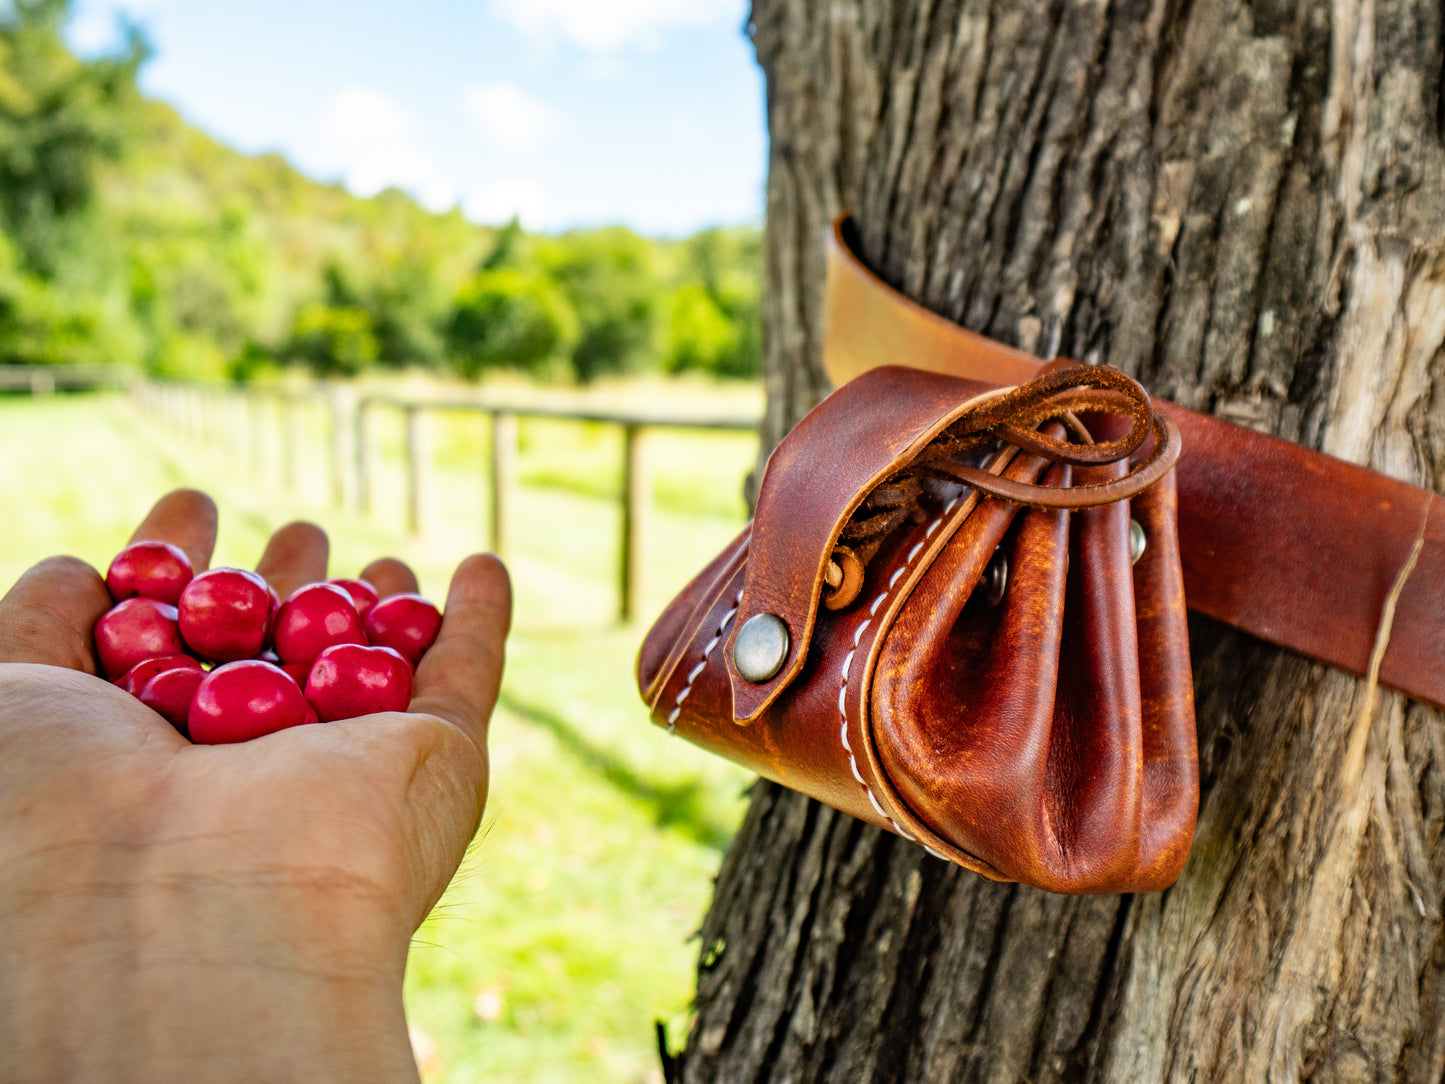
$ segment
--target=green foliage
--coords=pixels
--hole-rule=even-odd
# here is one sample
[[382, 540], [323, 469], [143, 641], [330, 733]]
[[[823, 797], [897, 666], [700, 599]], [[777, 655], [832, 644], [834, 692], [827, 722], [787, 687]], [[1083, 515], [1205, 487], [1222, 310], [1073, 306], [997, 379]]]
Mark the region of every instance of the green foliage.
[[374, 364], [380, 355], [379, 345], [370, 313], [362, 306], [311, 302], [302, 306], [298, 313], [291, 343], [297, 357], [307, 362], [316, 375], [325, 377], [358, 375]]
[[707, 372], [721, 371], [738, 352], [738, 332], [703, 284], [690, 281], [672, 293], [665, 352], [665, 364], [668, 372], [677, 373], [692, 370]]
[[580, 333], [571, 354], [572, 371], [579, 380], [588, 381], [603, 375], [643, 371], [651, 360], [657, 299], [662, 287], [656, 268], [656, 246], [624, 228], [616, 227], [595, 231], [569, 233], [546, 244], [539, 252], [539, 262], [567, 297], [579, 317]]
[[459, 293], [448, 329], [448, 342], [457, 371], [471, 380], [489, 368], [508, 367], [546, 376], [574, 349], [579, 333], [577, 318], [565, 296], [549, 278], [537, 272], [503, 268], [479, 271]]
[[70, 7], [68, 0], [12, 0], [0, 14], [0, 221], [21, 252], [28, 270], [46, 277], [57, 277], [68, 257], [74, 258], [92, 224], [84, 220], [95, 193], [97, 167], [102, 160], [117, 158], [125, 141], [127, 116], [135, 98], [135, 75], [148, 50], [137, 32], [133, 32], [123, 55], [82, 63], [64, 47], [60, 34]]
[[281, 364], [304, 364], [319, 376], [351, 378], [379, 366], [448, 369], [471, 379], [498, 367], [578, 383], [609, 375], [694, 371], [744, 378], [757, 375], [760, 248], [755, 228], [711, 230], [681, 242], [649, 240], [619, 226], [547, 236], [526, 233], [516, 220], [496, 229], [472, 225], [458, 212], [432, 215], [396, 189], [364, 200], [302, 176], [277, 155], [242, 156], [185, 124], [172, 108], [139, 95], [135, 78], [148, 50], [138, 32], [113, 56], [80, 60], [65, 48], [62, 35], [71, 0], [14, 0], [0, 7], [0, 363], [110, 362], [169, 376], [246, 381]]
[[755, 230], [704, 230], [686, 243], [687, 280], [673, 292], [664, 358], [668, 372], [698, 370], [725, 377], [755, 377], [761, 373], [760, 314], [760, 238]]

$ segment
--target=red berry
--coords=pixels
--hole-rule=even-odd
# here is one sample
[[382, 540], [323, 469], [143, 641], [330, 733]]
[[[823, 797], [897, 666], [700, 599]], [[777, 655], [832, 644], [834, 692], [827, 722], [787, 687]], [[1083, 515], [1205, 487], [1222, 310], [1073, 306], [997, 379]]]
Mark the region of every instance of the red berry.
[[184, 654], [185, 648], [178, 625], [177, 607], [151, 598], [134, 597], [121, 602], [101, 617], [94, 627], [94, 637], [98, 656], [106, 678], [113, 681], [122, 676], [138, 663], [151, 658]]
[[150, 658], [138, 663], [114, 682], [116, 686], [133, 695], [137, 696], [151, 678], [163, 671], [178, 668], [202, 669], [200, 662], [190, 655], [169, 655]]
[[269, 633], [274, 594], [264, 580], [255, 573], [233, 568], [218, 568], [199, 574], [187, 585], [180, 598], [179, 615], [181, 633], [192, 649], [205, 658], [217, 661], [250, 659], [264, 647]]
[[164, 717], [183, 735], [189, 736], [188, 725], [189, 712], [199, 686], [209, 675], [199, 668], [178, 667], [156, 673], [144, 686], [138, 695], [138, 699]]
[[328, 581], [334, 585], [340, 587], [350, 595], [360, 616], [364, 618], [379, 599], [379, 594], [377, 590], [369, 581], [353, 578], [339, 578]]
[[113, 598], [118, 601], [137, 596], [153, 598], [174, 605], [194, 575], [192, 565], [184, 551], [172, 544], [159, 541], [138, 541], [127, 546], [112, 560], [106, 575], [107, 586]]
[[412, 666], [396, 651], [388, 647], [344, 644], [327, 648], [317, 658], [311, 669], [305, 692], [322, 721], [328, 722], [386, 711], [404, 711], [410, 703], [413, 684]]
[[191, 740], [201, 744], [223, 744], [248, 740], [307, 722], [307, 702], [293, 679], [274, 665], [254, 659], [230, 662], [209, 673], [199, 685], [189, 711], [188, 722]]
[[370, 610], [364, 621], [364, 630], [371, 644], [393, 648], [415, 666], [436, 639], [442, 619], [439, 611], [433, 604], [416, 594], [398, 594], [382, 599]]
[[279, 608], [272, 631], [276, 650], [286, 663], [309, 664], [326, 648], [342, 643], [365, 644], [361, 619], [350, 595], [343, 588], [327, 583], [314, 583], [303, 586], [291, 594]]

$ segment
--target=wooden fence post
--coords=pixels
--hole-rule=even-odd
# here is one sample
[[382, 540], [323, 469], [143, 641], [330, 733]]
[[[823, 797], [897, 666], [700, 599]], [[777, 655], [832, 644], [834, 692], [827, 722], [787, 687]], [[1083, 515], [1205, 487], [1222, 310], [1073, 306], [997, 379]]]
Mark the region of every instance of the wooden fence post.
[[299, 420], [299, 401], [295, 395], [285, 394], [278, 401], [282, 417], [282, 446], [281, 451], [282, 465], [286, 486], [290, 492], [296, 493], [299, 488], [300, 449]]
[[650, 512], [651, 478], [646, 451], [646, 430], [643, 425], [631, 423], [624, 426], [625, 448], [620, 556], [620, 619], [625, 623], [637, 620], [643, 611], [645, 589], [647, 522]]
[[510, 550], [510, 519], [515, 479], [518, 438], [518, 420], [515, 414], [499, 411], [492, 413], [491, 498], [490, 534], [489, 539], [490, 549], [500, 557]]
[[415, 405], [405, 406], [407, 473], [408, 483], [407, 496], [408, 526], [413, 535], [420, 534], [422, 530], [425, 444], [424, 419], [421, 408]]
[[253, 473], [259, 478], [265, 468], [265, 404], [261, 395], [253, 389], [247, 389], [244, 394], [249, 423], [249, 457]]
[[346, 441], [350, 427], [346, 423], [346, 407], [355, 400], [341, 387], [331, 387], [328, 396], [330, 411], [331, 441], [331, 494], [334, 507], [340, 509], [346, 506]]
[[368, 514], [372, 506], [371, 471], [371, 452], [368, 427], [368, 413], [369, 401], [363, 397], [357, 403], [353, 417], [354, 431], [353, 435], [355, 464], [357, 509], [363, 514]]
[[195, 442], [199, 442], [205, 429], [204, 412], [204, 400], [201, 391], [194, 387], [189, 387], [185, 396], [187, 407], [188, 437]]

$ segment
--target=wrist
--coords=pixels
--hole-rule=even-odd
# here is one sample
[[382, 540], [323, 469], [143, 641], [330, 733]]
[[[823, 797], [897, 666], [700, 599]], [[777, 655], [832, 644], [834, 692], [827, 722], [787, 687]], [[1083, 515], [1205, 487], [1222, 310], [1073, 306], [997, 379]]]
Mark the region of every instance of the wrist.
[[109, 883], [101, 877], [66, 878], [26, 900], [11, 888], [0, 888], [0, 1080], [132, 1081], [218, 1081], [304, 1079], [315, 1082], [416, 1079], [402, 1005], [403, 950], [393, 962], [355, 959], [342, 945], [305, 943], [299, 930], [278, 927], [263, 909], [246, 906], [234, 888], [177, 883], [156, 888]]

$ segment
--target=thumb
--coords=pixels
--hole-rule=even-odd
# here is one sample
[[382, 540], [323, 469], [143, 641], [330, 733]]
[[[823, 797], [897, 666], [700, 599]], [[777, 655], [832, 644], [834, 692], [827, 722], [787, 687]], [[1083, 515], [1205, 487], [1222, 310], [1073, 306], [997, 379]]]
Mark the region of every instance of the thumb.
[[92, 634], [94, 624], [111, 605], [110, 594], [97, 571], [76, 557], [51, 557], [27, 571], [0, 601], [0, 663], [34, 663], [59, 666], [92, 674], [96, 672]]

